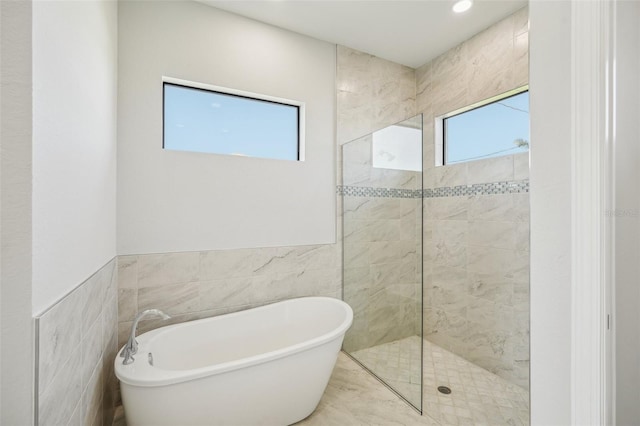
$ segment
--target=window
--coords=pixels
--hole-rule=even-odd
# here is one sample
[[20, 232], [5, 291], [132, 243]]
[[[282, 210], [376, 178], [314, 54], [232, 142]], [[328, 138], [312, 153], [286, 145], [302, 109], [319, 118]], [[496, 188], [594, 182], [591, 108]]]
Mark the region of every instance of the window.
[[302, 128], [304, 104], [297, 102], [223, 88], [194, 83], [165, 79], [163, 86], [163, 148], [167, 150], [185, 151], [286, 160], [303, 160]]
[[529, 148], [529, 96], [526, 88], [522, 88], [472, 106], [460, 111], [453, 112], [442, 117], [436, 123], [436, 129], [440, 130], [436, 140], [440, 140], [440, 147], [436, 147], [437, 156], [441, 156], [437, 165], [452, 164], [513, 154], [528, 152]]

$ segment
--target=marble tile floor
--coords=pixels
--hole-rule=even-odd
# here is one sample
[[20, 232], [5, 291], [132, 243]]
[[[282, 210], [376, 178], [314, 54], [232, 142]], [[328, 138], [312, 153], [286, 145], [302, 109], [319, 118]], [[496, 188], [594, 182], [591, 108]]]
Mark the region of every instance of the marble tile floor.
[[395, 425], [441, 425], [436, 420], [429, 416], [422, 416], [392, 392], [345, 354], [341, 352], [326, 390], [317, 408], [312, 415], [296, 424], [307, 426], [339, 426], [362, 425], [380, 426]]
[[420, 406], [421, 392], [421, 382], [420, 378], [421, 370], [421, 348], [419, 335], [406, 338], [352, 352], [352, 356], [415, 406]]
[[[424, 415], [420, 415], [347, 356], [341, 353], [326, 391], [316, 411], [297, 425], [467, 425], [529, 425], [529, 392], [425, 340], [424, 345]], [[450, 396], [438, 392], [437, 387], [442, 385], [452, 388]], [[386, 348], [377, 348], [380, 353], [394, 354], [393, 350]], [[387, 346], [399, 346], [407, 342], [390, 342]], [[416, 336], [406, 339], [420, 339]]]

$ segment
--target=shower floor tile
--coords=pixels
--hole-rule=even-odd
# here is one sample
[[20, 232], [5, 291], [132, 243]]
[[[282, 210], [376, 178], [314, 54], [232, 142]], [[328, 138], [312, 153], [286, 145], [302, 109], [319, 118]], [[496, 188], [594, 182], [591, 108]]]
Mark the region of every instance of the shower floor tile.
[[[424, 404], [422, 417], [345, 354], [341, 353], [326, 391], [316, 411], [309, 417], [297, 424], [304, 425], [476, 425], [529, 425], [529, 398], [528, 391], [501, 378], [425, 340], [424, 345]], [[366, 349], [367, 353], [358, 352], [372, 362], [383, 364], [385, 356], [390, 364], [395, 363], [400, 353], [397, 349], [405, 347], [419, 347], [419, 336], [415, 336]], [[407, 374], [397, 374], [399, 384], [415, 394], [415, 384], [405, 378], [415, 374], [415, 354], [410, 352], [409, 360], [403, 364], [412, 367]], [[437, 392], [437, 386], [448, 386], [453, 391], [448, 396]]]
[[[423, 411], [444, 425], [529, 425], [529, 391], [512, 383], [424, 339], [424, 358]], [[437, 391], [437, 386], [448, 386], [452, 392], [448, 396]]]
[[417, 335], [353, 352], [351, 355], [409, 401], [419, 406], [421, 396], [420, 383], [420, 360], [421, 356], [420, 339]]

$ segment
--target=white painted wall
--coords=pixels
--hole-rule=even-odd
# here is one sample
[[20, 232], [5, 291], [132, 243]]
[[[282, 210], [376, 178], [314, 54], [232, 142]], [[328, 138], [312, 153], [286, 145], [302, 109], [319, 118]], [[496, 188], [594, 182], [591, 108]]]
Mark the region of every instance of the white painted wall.
[[615, 244], [616, 264], [614, 329], [616, 337], [616, 408], [616, 424], [621, 425], [636, 425], [640, 417], [640, 393], [638, 389], [640, 382], [640, 220], [640, 194], [638, 190], [640, 178], [640, 86], [638, 79], [640, 72], [640, 2], [617, 2], [616, 48], [616, 110], [615, 177], [616, 181], [615, 208]]
[[116, 221], [116, 123], [117, 65], [117, 1], [35, 1], [33, 7], [33, 311], [39, 314], [95, 272], [116, 255], [115, 231]]
[[531, 425], [571, 425], [571, 188], [571, 2], [531, 1], [530, 6], [530, 79], [531, 143], [530, 162], [531, 248]]
[[[328, 243], [335, 243], [335, 46], [193, 2], [124, 2], [119, 5], [118, 199], [118, 254], [130, 254]], [[306, 102], [306, 150], [304, 163], [162, 150], [162, 76], [177, 78]]]
[[32, 285], [31, 252], [31, 174], [32, 170], [31, 141], [32, 105], [31, 100], [32, 67], [31, 54], [32, 30], [31, 22], [32, 10], [31, 1], [0, 1], [0, 115], [0, 183], [0, 244], [0, 306], [2, 327], [0, 341], [0, 425], [31, 425], [33, 417], [33, 322], [31, 316]]

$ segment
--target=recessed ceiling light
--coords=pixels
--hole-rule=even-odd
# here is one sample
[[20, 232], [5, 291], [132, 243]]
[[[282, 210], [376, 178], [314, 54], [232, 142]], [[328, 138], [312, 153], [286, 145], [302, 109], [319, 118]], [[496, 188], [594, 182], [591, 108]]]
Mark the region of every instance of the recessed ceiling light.
[[452, 10], [456, 13], [462, 13], [470, 9], [473, 4], [473, 0], [460, 0], [453, 4]]

